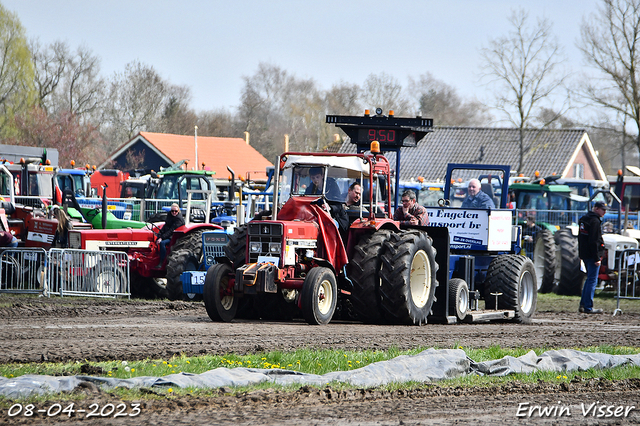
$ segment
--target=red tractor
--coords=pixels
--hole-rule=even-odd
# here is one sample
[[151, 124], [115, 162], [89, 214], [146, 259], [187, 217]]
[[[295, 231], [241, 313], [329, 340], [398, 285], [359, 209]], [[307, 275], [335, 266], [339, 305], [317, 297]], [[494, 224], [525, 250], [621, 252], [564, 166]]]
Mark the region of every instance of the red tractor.
[[[390, 167], [388, 160], [380, 154], [380, 143], [372, 142], [370, 151], [362, 154], [300, 153], [283, 153], [276, 164], [276, 187], [273, 211], [264, 213], [236, 229], [225, 249], [226, 256], [208, 270], [205, 279], [203, 296], [208, 316], [215, 321], [231, 321], [237, 314], [242, 300], [242, 310], [253, 309], [249, 316], [270, 318], [300, 313], [309, 324], [328, 324], [339, 306], [352, 313], [359, 320], [375, 323], [425, 324], [432, 310], [439, 279], [446, 281], [447, 267], [439, 273], [435, 252], [448, 253], [447, 228], [430, 229], [438, 238], [431, 239], [426, 227], [416, 226], [404, 228], [390, 217], [391, 208]], [[429, 132], [433, 121], [429, 119], [385, 117], [380, 112], [374, 117], [327, 116], [327, 122], [341, 126], [353, 126], [356, 135], [361, 133], [363, 141], [378, 140], [400, 146], [409, 139], [414, 144]], [[349, 187], [355, 182], [361, 185], [363, 195], [357, 208], [343, 211], [349, 219], [347, 229], [340, 229], [329, 212], [338, 213], [343, 209]], [[322, 181], [311, 181], [319, 169], [322, 173]]]
[[89, 250], [118, 250], [127, 252], [130, 261], [131, 283], [131, 292], [135, 295], [148, 297], [155, 296], [163, 298], [167, 297], [173, 300], [183, 298], [181, 276], [182, 272], [189, 270], [198, 270], [203, 255], [202, 244], [202, 232], [222, 228], [208, 223], [189, 223], [190, 212], [188, 208], [185, 218], [186, 224], [176, 230], [173, 234], [166, 258], [159, 268], [159, 246], [157, 235], [165, 222], [147, 223], [142, 229], [109, 229], [71, 230], [68, 237], [70, 248]]

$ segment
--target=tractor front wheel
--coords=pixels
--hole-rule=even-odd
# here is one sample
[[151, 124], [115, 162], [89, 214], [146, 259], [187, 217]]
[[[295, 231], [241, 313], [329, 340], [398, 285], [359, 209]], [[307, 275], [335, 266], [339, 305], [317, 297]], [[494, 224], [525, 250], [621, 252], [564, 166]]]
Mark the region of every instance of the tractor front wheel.
[[208, 315], [212, 321], [221, 322], [230, 322], [235, 318], [238, 307], [239, 298], [234, 295], [233, 285], [229, 279], [230, 275], [233, 271], [228, 264], [223, 263], [213, 265], [209, 268], [205, 277], [203, 296], [205, 307]]
[[469, 307], [469, 298], [470, 300], [468, 285], [463, 279], [458, 278], [454, 278], [449, 281], [449, 309], [451, 314], [456, 316], [457, 320], [461, 322], [466, 318]]
[[335, 312], [337, 301], [337, 285], [335, 276], [331, 269], [324, 267], [314, 267], [307, 275], [303, 284], [301, 297], [302, 313], [305, 320], [312, 325], [324, 325], [330, 322]]

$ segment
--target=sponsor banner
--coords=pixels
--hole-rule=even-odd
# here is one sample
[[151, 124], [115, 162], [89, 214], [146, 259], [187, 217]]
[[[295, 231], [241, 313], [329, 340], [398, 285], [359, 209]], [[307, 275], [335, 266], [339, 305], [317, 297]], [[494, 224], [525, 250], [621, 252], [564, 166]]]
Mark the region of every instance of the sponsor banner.
[[427, 207], [429, 219], [429, 226], [442, 227], [447, 227], [449, 231], [451, 249], [483, 250], [496, 251], [508, 251], [511, 247], [512, 210], [493, 210]]

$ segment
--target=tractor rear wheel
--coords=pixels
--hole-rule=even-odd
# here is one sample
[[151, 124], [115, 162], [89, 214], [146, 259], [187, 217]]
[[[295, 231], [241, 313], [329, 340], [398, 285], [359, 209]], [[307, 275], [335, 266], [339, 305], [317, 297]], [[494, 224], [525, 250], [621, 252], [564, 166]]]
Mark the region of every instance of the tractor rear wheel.
[[233, 234], [229, 236], [229, 241], [225, 247], [224, 250], [226, 256], [232, 263], [235, 270], [246, 263], [246, 258], [247, 224], [242, 226], [236, 227]]
[[[532, 261], [523, 255], [501, 255], [492, 260], [487, 271], [487, 277], [484, 284], [484, 291], [485, 305], [487, 309], [502, 309], [515, 311], [515, 321], [521, 323], [529, 323], [535, 312], [537, 303], [537, 288], [534, 265]], [[491, 293], [500, 293], [496, 307], [496, 297]]]
[[469, 298], [470, 300], [468, 285], [463, 279], [458, 278], [454, 278], [449, 281], [449, 310], [451, 315], [455, 315], [458, 321], [462, 321], [466, 318], [469, 307]]
[[313, 267], [307, 275], [303, 284], [301, 296], [301, 306], [304, 319], [311, 325], [325, 325], [330, 322], [334, 314], [336, 308], [338, 293], [335, 275], [331, 269], [324, 267]]
[[541, 293], [549, 293], [553, 291], [557, 264], [556, 253], [556, 247], [553, 234], [548, 229], [542, 229], [537, 235], [532, 258], [535, 268], [535, 273], [537, 281], [537, 291]]
[[234, 294], [233, 286], [229, 279], [232, 269], [228, 264], [220, 263], [211, 266], [208, 270], [205, 278], [203, 296], [205, 307], [208, 315], [212, 321], [221, 322], [229, 322], [233, 320], [237, 312], [239, 299]]
[[174, 300], [179, 300], [183, 298], [183, 287], [181, 279], [182, 272], [187, 271], [197, 271], [203, 256], [202, 236], [203, 230], [198, 230], [183, 236], [174, 243], [167, 257], [167, 267], [166, 274], [169, 299]]
[[347, 271], [348, 277], [353, 284], [353, 288], [350, 299], [353, 307], [359, 319], [367, 323], [379, 323], [383, 322], [383, 316], [380, 307], [380, 280], [381, 258], [385, 245], [385, 242], [389, 240], [391, 232], [387, 230], [379, 230], [377, 232], [364, 236], [357, 244], [354, 248], [353, 258], [347, 266]]
[[560, 295], [570, 295], [577, 296], [581, 295], [584, 279], [584, 275], [580, 268], [581, 262], [579, 256], [577, 238], [573, 236], [569, 229], [561, 229], [554, 234], [557, 251], [556, 250], [557, 258], [556, 277], [558, 284], [556, 292]]
[[438, 266], [435, 260], [435, 250], [432, 246], [432, 241], [426, 232], [415, 230], [392, 234], [390, 240], [385, 243], [385, 250], [382, 255], [381, 284], [380, 289], [381, 297], [380, 304], [386, 320], [393, 323], [422, 325], [427, 323], [427, 317], [431, 312], [431, 308], [435, 300], [435, 291], [438, 284], [436, 277]]

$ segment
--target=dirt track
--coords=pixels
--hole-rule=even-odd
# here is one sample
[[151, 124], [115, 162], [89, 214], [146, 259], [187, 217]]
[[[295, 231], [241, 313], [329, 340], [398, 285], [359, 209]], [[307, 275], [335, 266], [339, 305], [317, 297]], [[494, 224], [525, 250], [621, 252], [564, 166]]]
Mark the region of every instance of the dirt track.
[[[0, 299], [0, 314], [2, 318], [0, 362], [16, 362], [160, 359], [183, 353], [187, 355], [237, 353], [241, 354], [277, 350], [287, 351], [299, 348], [339, 348], [348, 350], [429, 347], [449, 348], [460, 346], [480, 348], [495, 345], [506, 347], [546, 347], [563, 348], [605, 345], [640, 347], [640, 313], [626, 313], [622, 316], [594, 315], [560, 312], [539, 312], [532, 325], [500, 324], [427, 325], [422, 327], [374, 326], [352, 323], [333, 323], [325, 327], [311, 327], [302, 322], [283, 323], [277, 322], [238, 321], [228, 324], [211, 323], [201, 303], [154, 301], [123, 301], [31, 298], [3, 295]], [[437, 424], [449, 423], [504, 424], [505, 420], [525, 424], [555, 423], [602, 424], [603, 418], [582, 416], [580, 404], [603, 403], [637, 407], [621, 420], [624, 424], [640, 423], [640, 382], [577, 381], [559, 386], [542, 383], [534, 385], [512, 384], [497, 388], [446, 389], [430, 386], [409, 392], [388, 393], [377, 390], [356, 390], [339, 393], [331, 390], [302, 389], [294, 394], [277, 391], [255, 391], [251, 395], [223, 396], [206, 400], [186, 398], [146, 402], [136, 424], [296, 424], [303, 421], [313, 424], [353, 423], [358, 424]], [[520, 418], [516, 416], [519, 403], [548, 406], [567, 406], [573, 416]], [[94, 400], [100, 404], [117, 403], [115, 397], [89, 387], [88, 405]], [[101, 424], [131, 424], [132, 418], [101, 419]], [[47, 420], [84, 424], [88, 420], [68, 419], [59, 416]], [[14, 418], [11, 423], [38, 423], [37, 419]], [[9, 419], [2, 413], [0, 423]]]

